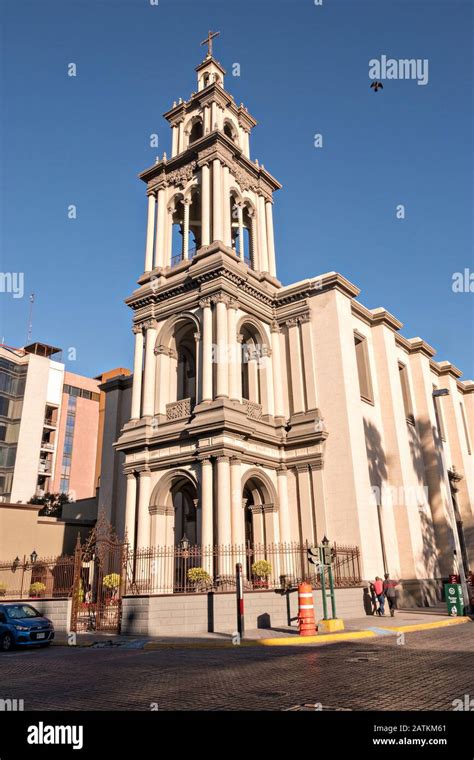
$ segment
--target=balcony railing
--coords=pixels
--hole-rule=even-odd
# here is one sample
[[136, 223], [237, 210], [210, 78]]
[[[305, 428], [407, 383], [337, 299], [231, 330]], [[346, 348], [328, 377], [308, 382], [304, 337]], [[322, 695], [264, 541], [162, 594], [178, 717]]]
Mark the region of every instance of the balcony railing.
[[40, 460], [38, 467], [38, 472], [41, 474], [50, 475], [52, 471], [51, 465], [50, 464], [46, 464], [43, 460]]
[[48, 451], [54, 451], [54, 444], [47, 442], [42, 442], [41, 444], [41, 448]]
[[191, 398], [187, 398], [174, 402], [172, 402], [166, 405], [166, 417], [167, 421], [174, 421], [183, 419], [188, 418], [191, 414]]
[[45, 417], [44, 422], [44, 426], [53, 427], [57, 427], [57, 422], [52, 419], [53, 418]]
[[[171, 261], [170, 264], [171, 268], [175, 267], [183, 262], [183, 253], [181, 252], [171, 257]], [[188, 260], [192, 259], [195, 256], [197, 248], [193, 247], [188, 249]]]

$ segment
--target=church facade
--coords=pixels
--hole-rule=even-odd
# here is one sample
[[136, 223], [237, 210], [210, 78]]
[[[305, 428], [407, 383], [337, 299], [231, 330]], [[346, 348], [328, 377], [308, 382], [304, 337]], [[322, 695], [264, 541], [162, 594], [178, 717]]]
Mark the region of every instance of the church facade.
[[435, 350], [420, 338], [407, 339], [400, 334], [401, 321], [382, 308], [369, 310], [357, 300], [359, 289], [337, 272], [328, 272], [284, 287], [278, 279], [273, 226], [274, 193], [282, 186], [250, 153], [250, 137], [256, 121], [243, 105], [238, 106], [224, 87], [225, 70], [210, 52], [197, 68], [197, 89], [188, 100], [179, 100], [165, 115], [172, 132], [172, 152], [141, 173], [148, 199], [145, 262], [137, 287], [126, 301], [132, 310], [135, 353], [130, 415], [115, 445], [122, 457], [126, 484], [123, 507], [114, 517], [132, 547], [175, 546], [184, 536], [192, 544], [207, 546], [320, 542], [325, 535], [333, 542], [359, 546], [362, 578], [370, 579], [386, 571], [404, 580], [404, 588], [418, 600], [433, 598], [432, 590], [462, 562], [466, 572], [474, 566], [474, 469], [472, 465], [474, 382], [460, 380], [461, 373], [451, 363], [434, 361]]

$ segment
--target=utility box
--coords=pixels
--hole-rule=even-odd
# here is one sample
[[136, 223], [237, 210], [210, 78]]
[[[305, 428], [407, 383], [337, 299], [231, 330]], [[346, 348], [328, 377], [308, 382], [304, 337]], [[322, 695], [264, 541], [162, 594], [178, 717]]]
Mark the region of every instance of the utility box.
[[451, 616], [462, 616], [464, 613], [464, 603], [461, 583], [450, 583], [448, 584], [444, 584], [446, 602], [448, 614]]

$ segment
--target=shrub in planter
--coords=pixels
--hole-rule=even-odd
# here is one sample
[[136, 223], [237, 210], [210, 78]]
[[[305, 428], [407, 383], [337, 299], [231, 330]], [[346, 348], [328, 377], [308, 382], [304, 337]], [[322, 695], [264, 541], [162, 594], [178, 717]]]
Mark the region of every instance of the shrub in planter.
[[32, 597], [38, 597], [45, 593], [46, 588], [45, 584], [41, 582], [35, 582], [33, 583], [32, 583], [29, 589], [29, 596]]
[[259, 560], [253, 563], [251, 568], [253, 579], [253, 584], [254, 588], [268, 588], [268, 578], [272, 572], [272, 567], [270, 563], [266, 560]]
[[0, 583], [0, 596], [5, 596], [6, 594], [6, 584], [2, 583]]
[[188, 569], [187, 574], [188, 581], [194, 586], [196, 591], [201, 590], [207, 588], [211, 585], [211, 578], [208, 572], [204, 568], [200, 567], [195, 567]]
[[120, 585], [120, 575], [116, 573], [112, 573], [107, 575], [103, 579], [103, 586], [107, 589], [112, 591], [117, 589]]

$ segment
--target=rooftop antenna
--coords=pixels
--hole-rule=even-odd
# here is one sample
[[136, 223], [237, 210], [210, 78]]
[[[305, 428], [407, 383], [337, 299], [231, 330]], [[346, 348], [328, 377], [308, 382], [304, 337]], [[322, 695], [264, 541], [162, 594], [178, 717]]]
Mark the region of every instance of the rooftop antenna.
[[32, 318], [33, 306], [35, 299], [35, 294], [31, 293], [29, 297], [30, 306], [29, 309], [28, 327], [27, 340], [27, 345], [29, 344], [32, 338]]

